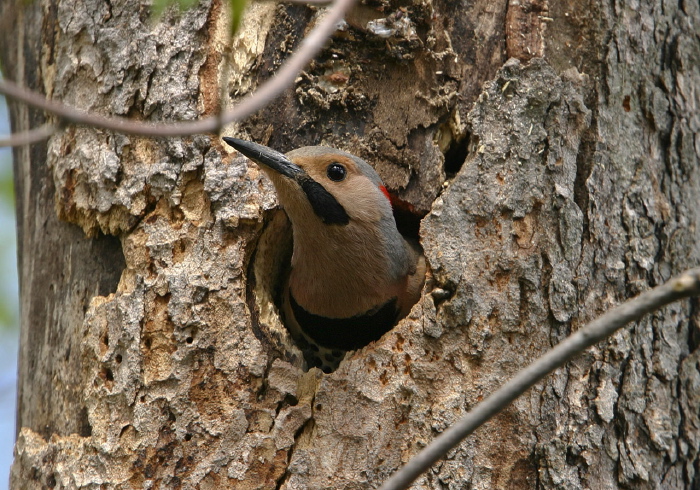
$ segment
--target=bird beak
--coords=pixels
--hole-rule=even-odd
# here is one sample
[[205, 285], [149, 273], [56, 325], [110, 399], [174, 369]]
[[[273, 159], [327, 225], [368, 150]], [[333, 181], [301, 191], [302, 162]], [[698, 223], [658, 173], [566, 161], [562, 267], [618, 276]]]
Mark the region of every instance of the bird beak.
[[230, 137], [221, 138], [228, 144], [244, 155], [258, 164], [263, 165], [286, 177], [296, 180], [305, 173], [300, 167], [292, 162], [283, 154], [264, 146], [252, 142]]

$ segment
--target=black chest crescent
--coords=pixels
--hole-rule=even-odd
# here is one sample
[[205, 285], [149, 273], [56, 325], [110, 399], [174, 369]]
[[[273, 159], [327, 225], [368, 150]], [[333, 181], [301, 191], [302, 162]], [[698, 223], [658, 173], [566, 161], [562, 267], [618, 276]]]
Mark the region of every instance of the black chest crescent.
[[290, 293], [289, 298], [292, 311], [297, 322], [305, 334], [321, 346], [333, 349], [350, 350], [358, 349], [373, 341], [377, 340], [394, 326], [398, 317], [397, 298], [393, 298], [385, 303], [363, 314], [347, 318], [330, 318], [312, 314], [299, 305]]

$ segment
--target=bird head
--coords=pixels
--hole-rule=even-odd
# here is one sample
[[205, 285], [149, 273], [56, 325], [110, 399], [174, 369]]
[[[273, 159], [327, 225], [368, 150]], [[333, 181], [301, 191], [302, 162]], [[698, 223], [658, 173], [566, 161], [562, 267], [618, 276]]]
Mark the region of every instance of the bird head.
[[352, 223], [377, 223], [389, 219], [394, 221], [389, 195], [376, 171], [362, 159], [343, 151], [323, 146], [304, 147], [291, 151], [285, 155], [262, 145], [234, 138], [224, 137], [225, 142], [258, 164], [274, 184], [280, 201], [295, 226], [305, 227], [322, 225], [342, 227]]

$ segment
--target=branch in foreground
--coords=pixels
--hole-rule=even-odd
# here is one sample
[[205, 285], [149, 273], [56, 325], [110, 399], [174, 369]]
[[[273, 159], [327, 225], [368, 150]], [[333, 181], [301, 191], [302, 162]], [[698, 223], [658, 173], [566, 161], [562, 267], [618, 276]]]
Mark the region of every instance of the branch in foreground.
[[308, 36], [303, 39], [299, 48], [282, 66], [278, 72], [253, 93], [246, 97], [235, 107], [219, 115], [212, 116], [195, 121], [187, 122], [156, 124], [139, 122], [117, 117], [106, 117], [82, 111], [53, 100], [49, 100], [37, 93], [22, 87], [5, 79], [0, 79], [0, 93], [18, 101], [56, 115], [63, 121], [111, 130], [122, 133], [156, 137], [181, 136], [196, 134], [217, 132], [229, 123], [245, 118], [265, 106], [285, 89], [291, 86], [298, 75], [308, 62], [317, 55], [337, 28], [339, 23], [356, 0], [336, 0], [323, 18]]
[[521, 371], [512, 379], [439, 436], [384, 483], [379, 490], [404, 490], [419, 476], [476, 429], [497, 414], [532, 386], [588, 348], [611, 335], [625, 325], [676, 300], [700, 294], [700, 267], [685, 272], [662, 285], [641, 294], [635, 298], [611, 310], [573, 334]]
[[4, 138], [0, 138], [0, 148], [22, 146], [32, 144], [50, 137], [52, 135], [60, 129], [61, 125], [57, 124], [50, 124], [48, 123], [27, 131], [12, 134]]

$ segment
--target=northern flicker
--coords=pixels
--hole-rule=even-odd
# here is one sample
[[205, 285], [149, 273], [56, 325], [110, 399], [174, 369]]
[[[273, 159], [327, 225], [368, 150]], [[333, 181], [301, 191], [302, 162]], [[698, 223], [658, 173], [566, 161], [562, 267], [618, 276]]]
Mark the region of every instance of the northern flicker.
[[419, 298], [425, 275], [425, 261], [417, 245], [405, 239], [398, 231], [392, 210], [390, 195], [375, 170], [362, 159], [343, 151], [323, 146], [303, 147], [284, 154], [258, 144], [224, 136], [225, 142], [259, 165], [274, 185], [280, 202], [292, 224], [293, 248], [290, 273], [282, 292], [281, 307], [284, 323], [305, 352], [306, 361], [328, 372], [334, 369], [347, 351], [360, 348], [378, 339], [406, 315]]

